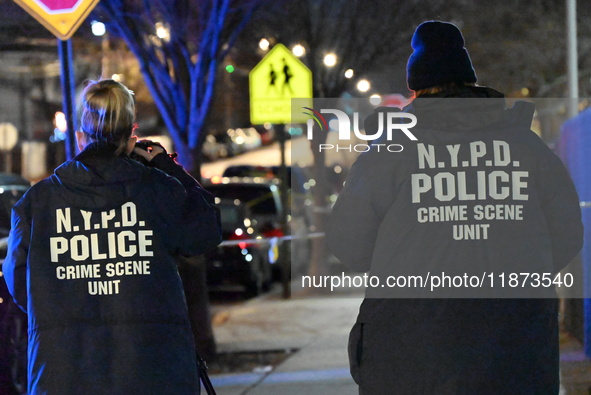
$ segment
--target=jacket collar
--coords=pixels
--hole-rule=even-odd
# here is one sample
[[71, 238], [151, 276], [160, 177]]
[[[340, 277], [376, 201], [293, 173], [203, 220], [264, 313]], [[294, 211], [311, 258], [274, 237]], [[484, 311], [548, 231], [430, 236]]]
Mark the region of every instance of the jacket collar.
[[447, 131], [465, 131], [483, 128], [502, 121], [506, 116], [504, 95], [496, 90], [486, 87], [474, 87], [466, 86], [450, 92], [424, 95], [414, 99], [405, 111], [410, 112], [417, 116], [417, 127]]
[[138, 162], [131, 159], [126, 155], [117, 156], [115, 152], [117, 148], [115, 145], [106, 143], [91, 143], [78, 155], [72, 160], [66, 162], [57, 168], [51, 178], [53, 183], [62, 187], [63, 197], [73, 205], [90, 209], [113, 207], [121, 204], [136, 194], [141, 185], [141, 181], [146, 172], [147, 168]]

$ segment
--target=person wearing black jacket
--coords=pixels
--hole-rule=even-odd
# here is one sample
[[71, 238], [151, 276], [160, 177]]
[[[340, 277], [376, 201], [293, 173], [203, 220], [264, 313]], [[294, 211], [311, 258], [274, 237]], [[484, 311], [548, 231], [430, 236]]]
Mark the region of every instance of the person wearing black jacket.
[[[14, 207], [8, 252], [3, 268], [6, 282], [15, 301], [28, 314], [29, 334], [29, 394], [196, 394], [200, 392], [194, 342], [175, 256], [200, 254], [220, 243], [221, 236], [212, 196], [158, 145], [145, 149], [135, 147], [137, 137], [133, 136], [135, 113], [132, 93], [123, 85], [112, 80], [90, 81], [83, 91], [80, 102], [80, 130], [75, 133], [81, 153], [56, 169], [53, 175], [34, 185]], [[133, 152], [146, 160], [148, 167], [128, 156]]]
[[[378, 277], [383, 287], [368, 287], [349, 341], [350, 371], [362, 394], [559, 394], [558, 310], [553, 287], [503, 288], [498, 283], [480, 288], [446, 286], [434, 289], [409, 286], [385, 287], [387, 278], [402, 278], [417, 281], [429, 274], [467, 275], [480, 278], [524, 272], [554, 277], [582, 248], [583, 231], [577, 193], [560, 159], [530, 129], [533, 110], [523, 103], [507, 110], [502, 93], [479, 85], [460, 30], [450, 22], [428, 21], [417, 27], [412, 39], [413, 53], [408, 61], [407, 82], [416, 97], [404, 111], [414, 114], [418, 124], [411, 130], [417, 141], [407, 141], [400, 153], [372, 150], [358, 156], [331, 213], [326, 240], [331, 251], [350, 268]], [[366, 119], [366, 133], [373, 132], [380, 112], [391, 111], [380, 107]]]

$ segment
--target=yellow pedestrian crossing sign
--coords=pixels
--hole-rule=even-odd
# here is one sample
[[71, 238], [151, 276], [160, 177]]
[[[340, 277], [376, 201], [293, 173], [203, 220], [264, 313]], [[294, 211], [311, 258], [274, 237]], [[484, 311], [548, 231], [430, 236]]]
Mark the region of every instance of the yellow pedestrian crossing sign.
[[[271, 50], [254, 68], [249, 75], [250, 103], [250, 116], [252, 124], [263, 124], [267, 122], [276, 124], [297, 123], [304, 123], [309, 116], [301, 114], [301, 119], [292, 119], [291, 98], [310, 99], [310, 107], [312, 103], [312, 75], [310, 70], [282, 44], [276, 44]], [[302, 113], [294, 110], [294, 115]]]

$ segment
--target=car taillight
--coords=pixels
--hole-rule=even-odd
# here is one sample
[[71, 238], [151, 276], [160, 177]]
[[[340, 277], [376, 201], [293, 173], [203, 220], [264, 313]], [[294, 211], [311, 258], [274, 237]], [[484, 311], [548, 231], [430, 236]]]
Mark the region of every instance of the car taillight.
[[269, 238], [276, 237], [280, 237], [284, 236], [284, 232], [279, 228], [273, 228], [268, 230], [262, 231], [263, 236]]
[[[247, 240], [250, 238], [246, 235], [245, 235], [242, 229], [236, 229], [236, 230], [229, 238], [229, 240]], [[241, 243], [238, 243], [239, 248], [244, 249], [250, 246], [252, 246], [252, 244], [244, 242], [239, 242]]]

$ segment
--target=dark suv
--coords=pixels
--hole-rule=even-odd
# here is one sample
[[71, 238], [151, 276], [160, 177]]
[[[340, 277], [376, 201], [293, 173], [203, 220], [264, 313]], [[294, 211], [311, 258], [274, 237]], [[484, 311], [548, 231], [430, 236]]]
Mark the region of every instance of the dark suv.
[[273, 229], [278, 229], [280, 225], [280, 217], [282, 210], [278, 184], [272, 180], [264, 180], [260, 178], [236, 177], [222, 178], [221, 182], [215, 183], [205, 183], [204, 187], [216, 197], [221, 200], [226, 200], [237, 201], [243, 204], [249, 209], [256, 226], [254, 227], [262, 233], [269, 232]]
[[[282, 211], [278, 185], [273, 181], [254, 178], [234, 177], [236, 178], [224, 178], [218, 183], [204, 183], [204, 188], [211, 192], [216, 198], [216, 202], [220, 207], [222, 218], [223, 242], [216, 252], [208, 257], [208, 283], [213, 284], [217, 283], [222, 267], [226, 267], [227, 279], [234, 278], [232, 282], [236, 283], [236, 276], [243, 278], [242, 284], [246, 286], [248, 281], [248, 275], [241, 269], [233, 264], [236, 260], [232, 258], [232, 248], [237, 249], [233, 243], [239, 238], [246, 240], [266, 238], [267, 242], [259, 241], [251, 243], [247, 243], [250, 248], [259, 250], [255, 255], [265, 255], [266, 267], [261, 271], [264, 281], [257, 280], [259, 285], [264, 285], [270, 282], [269, 274], [273, 277], [279, 277], [278, 263], [280, 258], [275, 238], [282, 236], [280, 216]], [[262, 290], [253, 283], [248, 288], [250, 294], [256, 294]], [[238, 230], [246, 224], [245, 230]], [[254, 273], [257, 267], [252, 267]]]
[[220, 210], [223, 243], [216, 249], [206, 253], [208, 285], [222, 289], [237, 285], [241, 286], [247, 296], [255, 296], [268, 289], [272, 280], [271, 276], [272, 246], [264, 240], [261, 234], [256, 228], [256, 224], [249, 207], [236, 199], [218, 199], [217, 204]]

